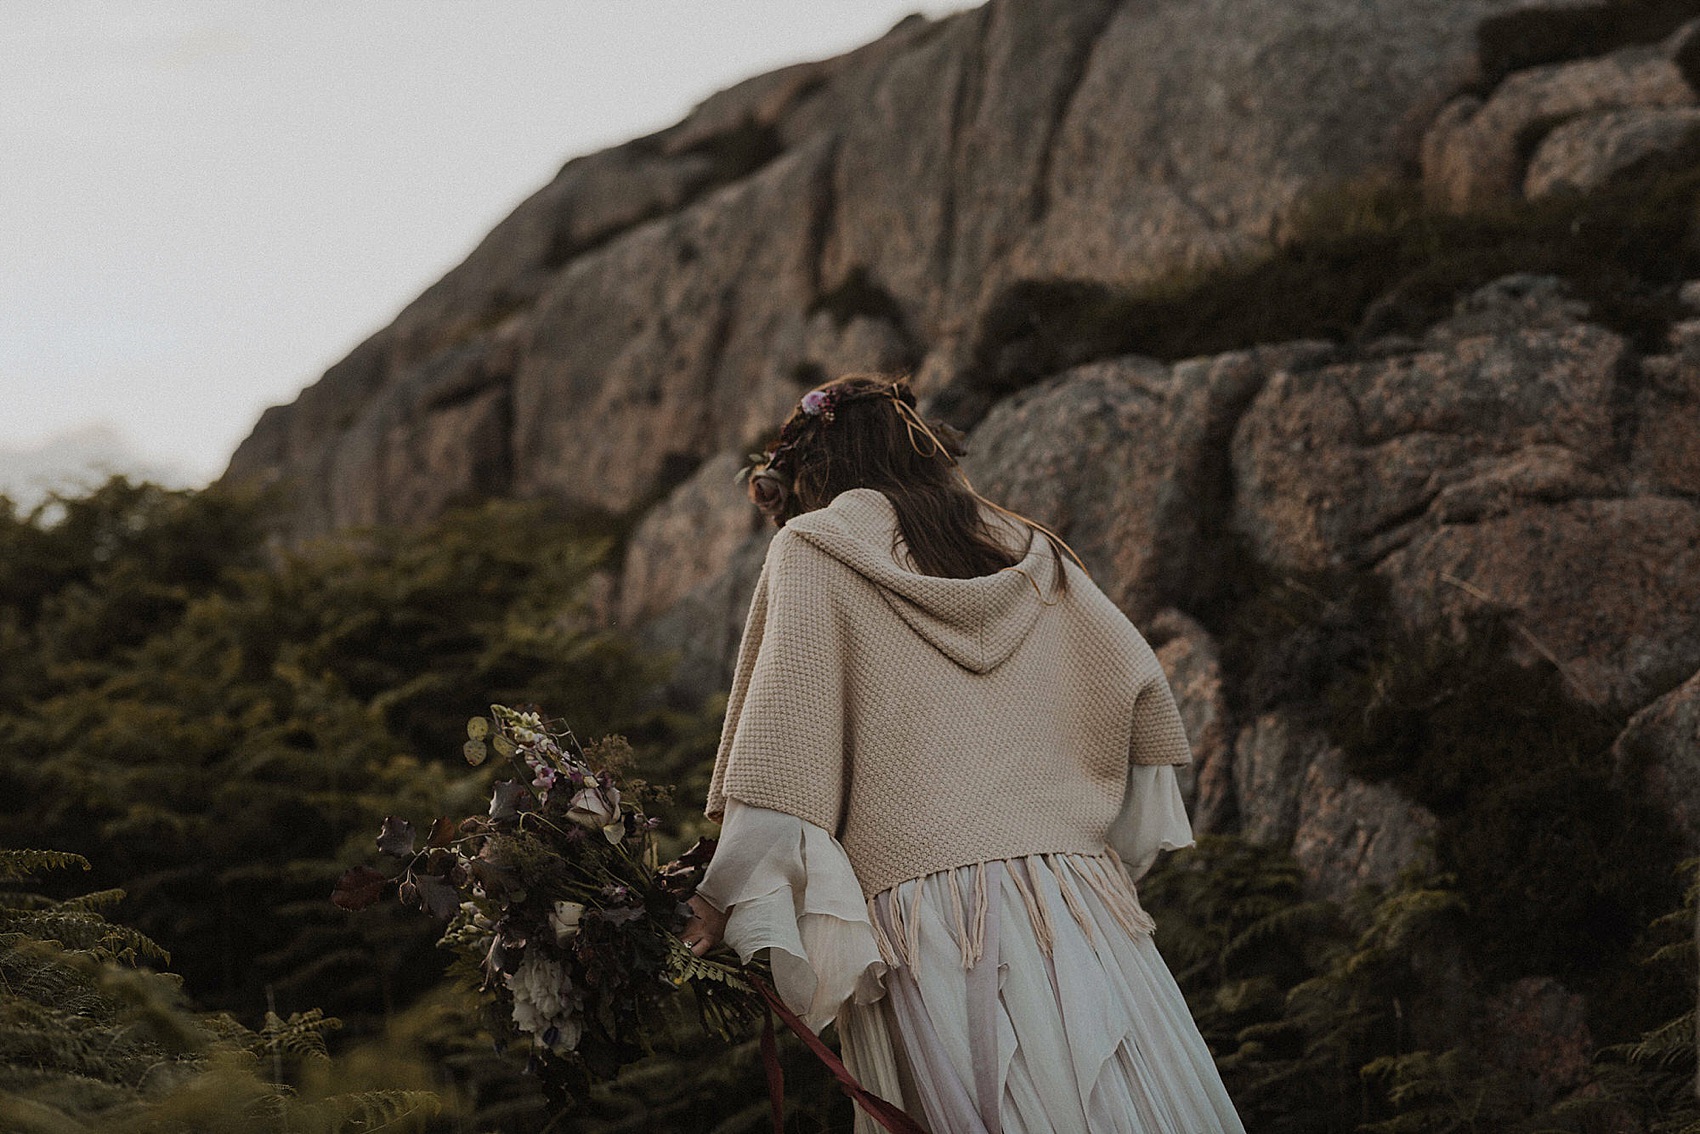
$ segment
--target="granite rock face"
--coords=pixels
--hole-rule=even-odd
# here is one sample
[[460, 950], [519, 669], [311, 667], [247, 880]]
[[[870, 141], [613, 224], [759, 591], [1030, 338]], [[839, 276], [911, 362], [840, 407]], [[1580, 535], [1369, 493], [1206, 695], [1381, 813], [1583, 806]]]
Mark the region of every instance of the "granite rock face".
[[569, 262], [535, 303], [527, 347], [513, 375], [513, 491], [626, 513], [673, 479], [674, 470], [740, 444], [780, 417], [802, 391], [791, 371], [768, 350], [777, 329], [788, 320], [802, 321], [813, 275], [808, 235], [819, 222], [814, 212], [831, 150], [818, 141], [781, 156], [759, 171], [677, 214], [658, 219]]
[[1634, 393], [1631, 415], [1634, 423], [1629, 466], [1632, 485], [1650, 494], [1692, 499], [1700, 496], [1700, 403], [1700, 322], [1679, 323], [1676, 333], [1681, 336], [1676, 353], [1645, 358], [1640, 364], [1640, 383]]
[[1330, 747], [1317, 754], [1304, 773], [1291, 849], [1312, 895], [1343, 903], [1359, 888], [1370, 885], [1390, 889], [1405, 869], [1434, 866], [1432, 840], [1438, 825], [1435, 817], [1385, 784], [1369, 783], [1348, 774], [1342, 753]]
[[1234, 744], [1233, 780], [1240, 833], [1251, 842], [1280, 846], [1290, 846], [1298, 828], [1307, 769], [1330, 750], [1325, 737], [1295, 725], [1279, 712], [1264, 713], [1240, 728]]
[[1178, 774], [1195, 834], [1218, 833], [1229, 830], [1235, 818], [1233, 791], [1233, 760], [1230, 711], [1226, 701], [1223, 672], [1216, 644], [1205, 627], [1181, 611], [1169, 607], [1153, 617], [1143, 630], [1164, 670], [1181, 713], [1193, 756], [1192, 764]]
[[1700, 672], [1635, 714], [1613, 746], [1614, 773], [1625, 783], [1650, 795], [1670, 818], [1690, 854], [1700, 853]]
[[693, 707], [730, 688], [737, 651], [759, 575], [774, 529], [768, 528], [751, 535], [735, 549], [724, 571], [695, 585], [664, 612], [636, 629], [637, 644], [674, 663], [663, 693], [670, 700]]
[[1088, 570], [1107, 592], [1122, 586], [1116, 571], [1121, 556], [1112, 531], [1118, 523], [1118, 507], [1139, 462], [1140, 449], [1158, 442], [1159, 409], [1170, 385], [1170, 368], [1148, 359], [1128, 358], [1076, 368], [1001, 401], [968, 436], [963, 469], [979, 492], [1006, 507], [1031, 516], [1053, 529], [1079, 553]]
[[457, 267], [289, 406], [271, 409], [231, 460], [230, 479], [283, 479], [293, 487], [297, 538], [369, 522], [416, 522], [457, 501], [511, 493], [621, 514], [654, 502], [687, 470], [723, 451], [742, 449], [820, 376], [854, 367], [918, 366], [923, 387], [969, 382], [975, 329], [1000, 294], [1020, 280], [1066, 278], [1120, 283], [1265, 247], [1285, 207], [1309, 187], [1397, 165], [1401, 124], [1472, 67], [1472, 18], [1506, 7], [1504, 0], [1341, 0], [1301, 5], [1230, 0], [1158, 5], [1112, 0], [998, 0], [937, 22], [912, 17], [857, 52], [760, 76], [710, 98], [673, 129], [570, 162]]
[[665, 612], [696, 589], [725, 573], [745, 547], [766, 523], [750, 503], [742, 485], [733, 481], [741, 462], [733, 454], [723, 454], [708, 461], [659, 504], [649, 510], [629, 538], [623, 560], [618, 625], [633, 630]]
[[1426, 809], [1408, 801], [1389, 785], [1363, 781], [1347, 772], [1345, 756], [1319, 733], [1297, 726], [1278, 711], [1260, 715], [1240, 729], [1233, 750], [1232, 774], [1239, 834], [1251, 841], [1290, 848], [1310, 896], [1343, 902], [1364, 885], [1390, 888], [1407, 868], [1434, 866], [1432, 839], [1438, 822]]
[[1103, 589], [1137, 620], [1147, 617], [1201, 585], [1199, 570], [1209, 571], [1208, 544], [1230, 503], [1232, 472], [1227, 463], [1228, 438], [1243, 411], [1272, 373], [1318, 366], [1335, 353], [1327, 343], [1296, 343], [1275, 345], [1164, 366], [1137, 356], [1078, 367], [999, 402], [970, 436], [965, 469], [980, 490], [1006, 506], [1042, 518], [1077, 549]]
[[1472, 605], [1499, 605], [1516, 612], [1529, 650], [1559, 664], [1579, 697], [1620, 711], [1639, 706], [1700, 664], [1700, 505], [1684, 494], [1649, 489], [1638, 469], [1683, 469], [1697, 442], [1671, 437], [1660, 399], [1682, 399], [1661, 386], [1650, 390], [1625, 342], [1553, 299], [1531, 300], [1551, 287], [1525, 279], [1506, 281], [1460, 303], [1457, 324], [1432, 330], [1428, 349], [1275, 376], [1261, 391], [1234, 431], [1235, 524], [1266, 562], [1299, 569], [1368, 569], [1389, 579], [1396, 607], [1413, 623], [1447, 618]]
[[1528, 977], [1513, 982], [1488, 999], [1475, 1030], [1484, 1056], [1495, 1066], [1512, 1073], [1521, 1090], [1527, 1092], [1529, 1105], [1545, 1105], [1584, 1082], [1596, 1048], [1587, 1023], [1586, 1000], [1550, 977]]

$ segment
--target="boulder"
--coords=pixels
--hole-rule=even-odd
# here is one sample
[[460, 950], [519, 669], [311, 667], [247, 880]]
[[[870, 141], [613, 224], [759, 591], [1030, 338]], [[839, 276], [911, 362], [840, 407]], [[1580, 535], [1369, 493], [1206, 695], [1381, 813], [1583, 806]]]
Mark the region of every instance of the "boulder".
[[1680, 498], [1637, 496], [1523, 503], [1475, 523], [1434, 523], [1388, 554], [1376, 570], [1389, 579], [1396, 610], [1409, 624], [1455, 623], [1465, 609], [1483, 605], [1511, 609], [1521, 632], [1519, 661], [1548, 660], [1559, 667], [1573, 696], [1613, 712], [1629, 712], [1668, 690], [1700, 665], [1700, 505]]
[[1335, 357], [1335, 348], [1327, 343], [1299, 342], [1271, 345], [1175, 363], [1124, 474], [1112, 483], [1114, 494], [1108, 540], [1114, 552], [1109, 579], [1111, 597], [1136, 618], [1169, 603], [1196, 610], [1231, 582], [1222, 575], [1232, 568], [1219, 546], [1231, 512], [1234, 488], [1229, 441], [1248, 404], [1275, 374], [1308, 372]]
[[710, 459], [662, 501], [646, 513], [627, 541], [620, 579], [617, 624], [632, 630], [673, 608], [681, 599], [724, 574], [750, 539], [761, 531], [766, 521], [748, 499], [743, 485], [733, 479], [745, 460], [741, 454], [725, 453]]
[[1307, 895], [1342, 902], [1363, 885], [1392, 886], [1407, 867], [1433, 863], [1432, 839], [1438, 822], [1427, 810], [1406, 800], [1389, 785], [1365, 782], [1347, 773], [1343, 754], [1323, 734], [1295, 725], [1278, 711], [1266, 713], [1240, 729], [1234, 745], [1233, 784], [1241, 836], [1250, 841], [1290, 849], [1301, 870]]
[[1612, 747], [1614, 773], [1621, 784], [1647, 794], [1671, 819], [1689, 854], [1700, 854], [1700, 671], [1634, 714]]
[[1390, 889], [1408, 867], [1434, 866], [1433, 842], [1438, 820], [1427, 810], [1408, 801], [1388, 785], [1366, 782], [1348, 774], [1340, 750], [1331, 747], [1320, 750], [1304, 773], [1291, 852], [1303, 873], [1307, 895], [1345, 903], [1356, 890], [1369, 885]]
[[1544, 137], [1528, 165], [1523, 193], [1531, 201], [1557, 193], [1585, 193], [1621, 180], [1657, 170], [1683, 168], [1700, 160], [1700, 107], [1637, 108], [1586, 115], [1561, 124]]
[[1224, 688], [1221, 664], [1213, 638], [1200, 623], [1180, 611], [1168, 607], [1153, 617], [1143, 630], [1162, 665], [1180, 710], [1194, 762], [1178, 775], [1194, 832], [1201, 834], [1227, 831], [1234, 819], [1232, 731]]
[[1666, 690], [1700, 664], [1700, 506], [1680, 493], [1651, 494], [1636, 486], [1636, 475], [1680, 476], [1692, 442], [1681, 433], [1681, 417], [1656, 412], [1686, 395], [1638, 381], [1633, 357], [1618, 335], [1566, 315], [1564, 305], [1525, 279], [1496, 285], [1460, 303], [1453, 325], [1435, 328], [1419, 351], [1274, 375], [1254, 399], [1233, 434], [1234, 522], [1262, 560], [1285, 570], [1372, 569], [1389, 581], [1395, 610], [1413, 625], [1452, 621], [1473, 605], [1497, 605], [1515, 612], [1529, 660], [1540, 655], [1560, 666], [1576, 696], [1626, 713]]
[[1679, 332], [1686, 327], [1688, 336], [1677, 353], [1643, 359], [1640, 369], [1641, 382], [1634, 396], [1630, 472], [1635, 488], [1648, 493], [1700, 499], [1700, 321], [1691, 321], [1672, 329]]
[[733, 553], [725, 570], [691, 589], [660, 614], [635, 630], [639, 646], [671, 662], [670, 676], [663, 682], [661, 693], [666, 702], [688, 709], [698, 708], [707, 699], [730, 688], [738, 647], [761, 568], [775, 528], [767, 527], [749, 536]]
[[1696, 95], [1665, 48], [1640, 45], [1592, 58], [1528, 68], [1509, 75], [1484, 99], [1468, 94], [1448, 103], [1424, 135], [1421, 150], [1422, 181], [1426, 198], [1434, 205], [1460, 211], [1485, 207], [1517, 196], [1523, 184], [1528, 157], [1542, 137], [1558, 125], [1579, 116], [1628, 107], [1674, 107], [1694, 105]]
[[1330, 747], [1324, 735], [1296, 727], [1279, 712], [1269, 712], [1240, 728], [1234, 743], [1233, 782], [1240, 835], [1251, 842], [1284, 848], [1291, 846], [1299, 827], [1301, 799], [1309, 766]]
[[1489, 336], [1509, 336], [1521, 331], [1540, 330], [1562, 331], [1589, 319], [1589, 305], [1571, 295], [1569, 285], [1559, 277], [1530, 273], [1518, 273], [1499, 278], [1458, 298], [1448, 316], [1425, 331], [1420, 342], [1407, 342], [1403, 348], [1381, 352], [1377, 357], [1393, 357], [1423, 349], [1448, 351], [1464, 340]]
[[[1609, 466], [1615, 452], [1613, 395], [1628, 352], [1621, 338], [1599, 327], [1572, 322], [1549, 329], [1524, 329], [1458, 338], [1439, 328], [1430, 339], [1439, 348], [1275, 373], [1234, 428], [1232, 444], [1235, 492], [1233, 521], [1261, 559], [1282, 568], [1310, 570], [1373, 565], [1435, 520], [1429, 513], [1448, 489], [1484, 480], [1501, 493], [1522, 484], [1541, 497], [1601, 489], [1602, 482], [1585, 474]], [[1460, 317], [1471, 321], [1490, 317], [1481, 304], [1461, 302]], [[1529, 469], [1573, 471], [1572, 478], [1531, 475]]]
[[971, 435], [965, 469], [985, 495], [1054, 528], [1077, 549], [1105, 592], [1138, 622], [1170, 604], [1185, 605], [1214, 586], [1219, 557], [1210, 552], [1232, 491], [1226, 452], [1235, 421], [1271, 372], [1318, 365], [1335, 353], [1327, 344], [1293, 342], [1163, 366], [1145, 358], [1129, 357], [1075, 368], [998, 403]]
[[968, 436], [963, 469], [977, 489], [989, 499], [1050, 527], [1077, 551], [1100, 586], [1113, 595], [1119, 586], [1111, 577], [1119, 553], [1111, 539], [1117, 511], [1127, 494], [1122, 490], [1142, 447], [1160, 444], [1157, 412], [1171, 379], [1169, 368], [1148, 359], [1127, 358], [1076, 368], [1000, 402]]

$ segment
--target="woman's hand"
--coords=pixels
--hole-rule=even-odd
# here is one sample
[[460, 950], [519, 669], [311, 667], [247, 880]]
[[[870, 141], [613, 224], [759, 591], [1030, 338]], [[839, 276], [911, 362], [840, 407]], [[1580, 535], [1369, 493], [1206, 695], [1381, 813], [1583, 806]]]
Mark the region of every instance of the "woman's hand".
[[685, 945], [697, 956], [703, 956], [721, 942], [728, 918], [728, 914], [717, 909], [700, 896], [693, 896], [689, 901], [692, 913], [680, 935]]

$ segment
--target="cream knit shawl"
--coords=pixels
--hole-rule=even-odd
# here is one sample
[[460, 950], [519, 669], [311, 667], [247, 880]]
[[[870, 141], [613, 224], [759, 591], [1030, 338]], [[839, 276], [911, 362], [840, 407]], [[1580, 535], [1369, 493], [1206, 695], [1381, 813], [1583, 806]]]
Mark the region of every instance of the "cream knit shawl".
[[1003, 520], [1011, 548], [1026, 547], [1018, 566], [988, 576], [954, 580], [918, 573], [909, 566], [893, 506], [880, 491], [858, 488], [841, 493], [829, 506], [794, 518], [776, 534], [766, 554], [743, 634], [705, 812], [719, 820], [728, 797], [797, 816], [838, 836], [867, 896], [914, 877], [957, 866], [1034, 853], [1100, 854], [1123, 797], [1129, 764], [1186, 764], [1190, 748], [1166, 676], [1144, 637], [1078, 566], [1063, 556], [1069, 586], [1057, 594], [1057, 559], [1044, 535]]

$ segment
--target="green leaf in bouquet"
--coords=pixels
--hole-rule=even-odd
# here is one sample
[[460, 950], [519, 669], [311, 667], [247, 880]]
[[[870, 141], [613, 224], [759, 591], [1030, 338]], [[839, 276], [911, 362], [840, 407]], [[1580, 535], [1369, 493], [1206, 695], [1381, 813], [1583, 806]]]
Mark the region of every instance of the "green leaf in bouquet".
[[515, 755], [518, 746], [506, 735], [498, 733], [489, 738], [489, 744], [501, 758], [508, 759]]
[[488, 736], [490, 728], [490, 722], [482, 716], [475, 716], [468, 721], [466, 728], [468, 737], [474, 741], [479, 741], [484, 739]]
[[677, 937], [667, 937], [669, 952], [667, 957], [666, 974], [675, 986], [681, 986], [690, 981], [708, 981], [725, 985], [739, 991], [754, 994], [754, 988], [746, 982], [739, 970], [729, 965], [698, 956]]
[[376, 843], [380, 853], [401, 857], [407, 857], [415, 854], [415, 835], [411, 822], [394, 816], [386, 816]]
[[463, 753], [468, 763], [474, 766], [479, 766], [487, 759], [488, 751], [483, 740], [473, 739], [467, 741], [463, 746]]

